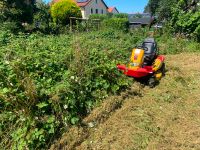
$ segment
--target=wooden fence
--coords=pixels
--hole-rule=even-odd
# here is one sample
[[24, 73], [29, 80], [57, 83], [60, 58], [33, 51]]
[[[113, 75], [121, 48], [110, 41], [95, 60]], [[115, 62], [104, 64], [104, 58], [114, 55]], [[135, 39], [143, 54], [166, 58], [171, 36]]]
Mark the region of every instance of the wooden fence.
[[100, 29], [101, 20], [99, 19], [87, 19], [72, 17], [70, 17], [70, 25], [69, 23], [70, 32], [78, 31], [82, 31], [83, 29], [83, 31], [98, 30]]

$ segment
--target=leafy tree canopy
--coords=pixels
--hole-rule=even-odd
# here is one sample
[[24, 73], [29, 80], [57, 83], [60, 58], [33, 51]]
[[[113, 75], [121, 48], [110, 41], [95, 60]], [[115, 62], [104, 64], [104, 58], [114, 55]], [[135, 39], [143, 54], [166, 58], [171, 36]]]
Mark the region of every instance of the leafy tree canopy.
[[54, 22], [56, 23], [65, 25], [69, 23], [69, 18], [72, 17], [76, 17], [80, 18], [81, 16], [81, 12], [80, 7], [78, 7], [74, 1], [70, 0], [61, 0], [55, 3], [51, 6], [51, 15], [52, 17]]
[[24, 22], [31, 23], [33, 18], [34, 6], [34, 1], [32, 0], [26, 0], [28, 1], [20, 0], [1, 0], [0, 5], [1, 10], [0, 11], [0, 16], [1, 22], [5, 22], [6, 21], [22, 23]]
[[200, 8], [199, 4], [200, 4], [198, 0], [149, 0], [149, 1], [144, 11], [152, 14], [157, 16], [159, 21], [164, 21], [169, 25], [173, 32], [178, 33], [182, 33], [190, 37], [193, 37], [199, 40], [200, 34], [199, 30], [200, 28]]

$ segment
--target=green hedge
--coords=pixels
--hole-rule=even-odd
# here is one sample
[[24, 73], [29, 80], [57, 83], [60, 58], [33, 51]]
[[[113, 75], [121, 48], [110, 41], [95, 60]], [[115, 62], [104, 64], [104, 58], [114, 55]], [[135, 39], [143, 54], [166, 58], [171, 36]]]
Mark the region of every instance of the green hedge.
[[128, 19], [128, 14], [124, 13], [119, 13], [117, 14], [113, 14], [113, 16], [111, 17], [118, 18], [124, 18]]
[[129, 27], [129, 24], [128, 19], [124, 18], [109, 18], [111, 19], [107, 19], [102, 22], [102, 27], [105, 29], [113, 29], [118, 30], [127, 31]]
[[97, 19], [104, 20], [109, 18], [109, 16], [104, 14], [93, 14], [89, 16], [89, 19]]

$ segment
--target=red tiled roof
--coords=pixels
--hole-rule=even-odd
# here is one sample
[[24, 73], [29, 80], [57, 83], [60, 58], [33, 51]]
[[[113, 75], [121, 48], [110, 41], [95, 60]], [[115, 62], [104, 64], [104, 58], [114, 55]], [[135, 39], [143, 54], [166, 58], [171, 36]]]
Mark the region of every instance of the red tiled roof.
[[109, 13], [113, 13], [112, 12], [115, 8], [117, 12], [119, 12], [116, 7], [109, 7], [108, 10]]
[[114, 10], [115, 7], [109, 7], [108, 10], [109, 14], [110, 13]]
[[78, 2], [75, 0], [74, 0], [79, 7], [83, 7], [87, 5], [91, 0], [87, 0], [86, 2]]

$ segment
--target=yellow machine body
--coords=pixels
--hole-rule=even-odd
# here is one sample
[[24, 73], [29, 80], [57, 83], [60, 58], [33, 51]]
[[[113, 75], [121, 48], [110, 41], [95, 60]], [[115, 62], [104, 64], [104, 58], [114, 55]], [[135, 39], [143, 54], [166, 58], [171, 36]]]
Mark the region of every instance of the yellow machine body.
[[157, 80], [160, 80], [162, 78], [163, 74], [161, 70], [160, 70], [163, 64], [163, 62], [159, 59], [155, 59], [155, 60], [153, 64], [153, 68], [151, 68], [155, 71], [155, 75], [154, 75]]
[[131, 59], [130, 57], [130, 62], [128, 68], [133, 70], [137, 70], [138, 68], [142, 67], [142, 65], [144, 61], [144, 50], [142, 49], [133, 49], [132, 52]]
[[151, 68], [155, 71], [158, 71], [162, 66], [163, 62], [159, 59], [155, 59], [154, 63], [153, 64], [153, 68]]
[[162, 72], [156, 72], [155, 75], [156, 80], [160, 80], [162, 78], [163, 74]]

